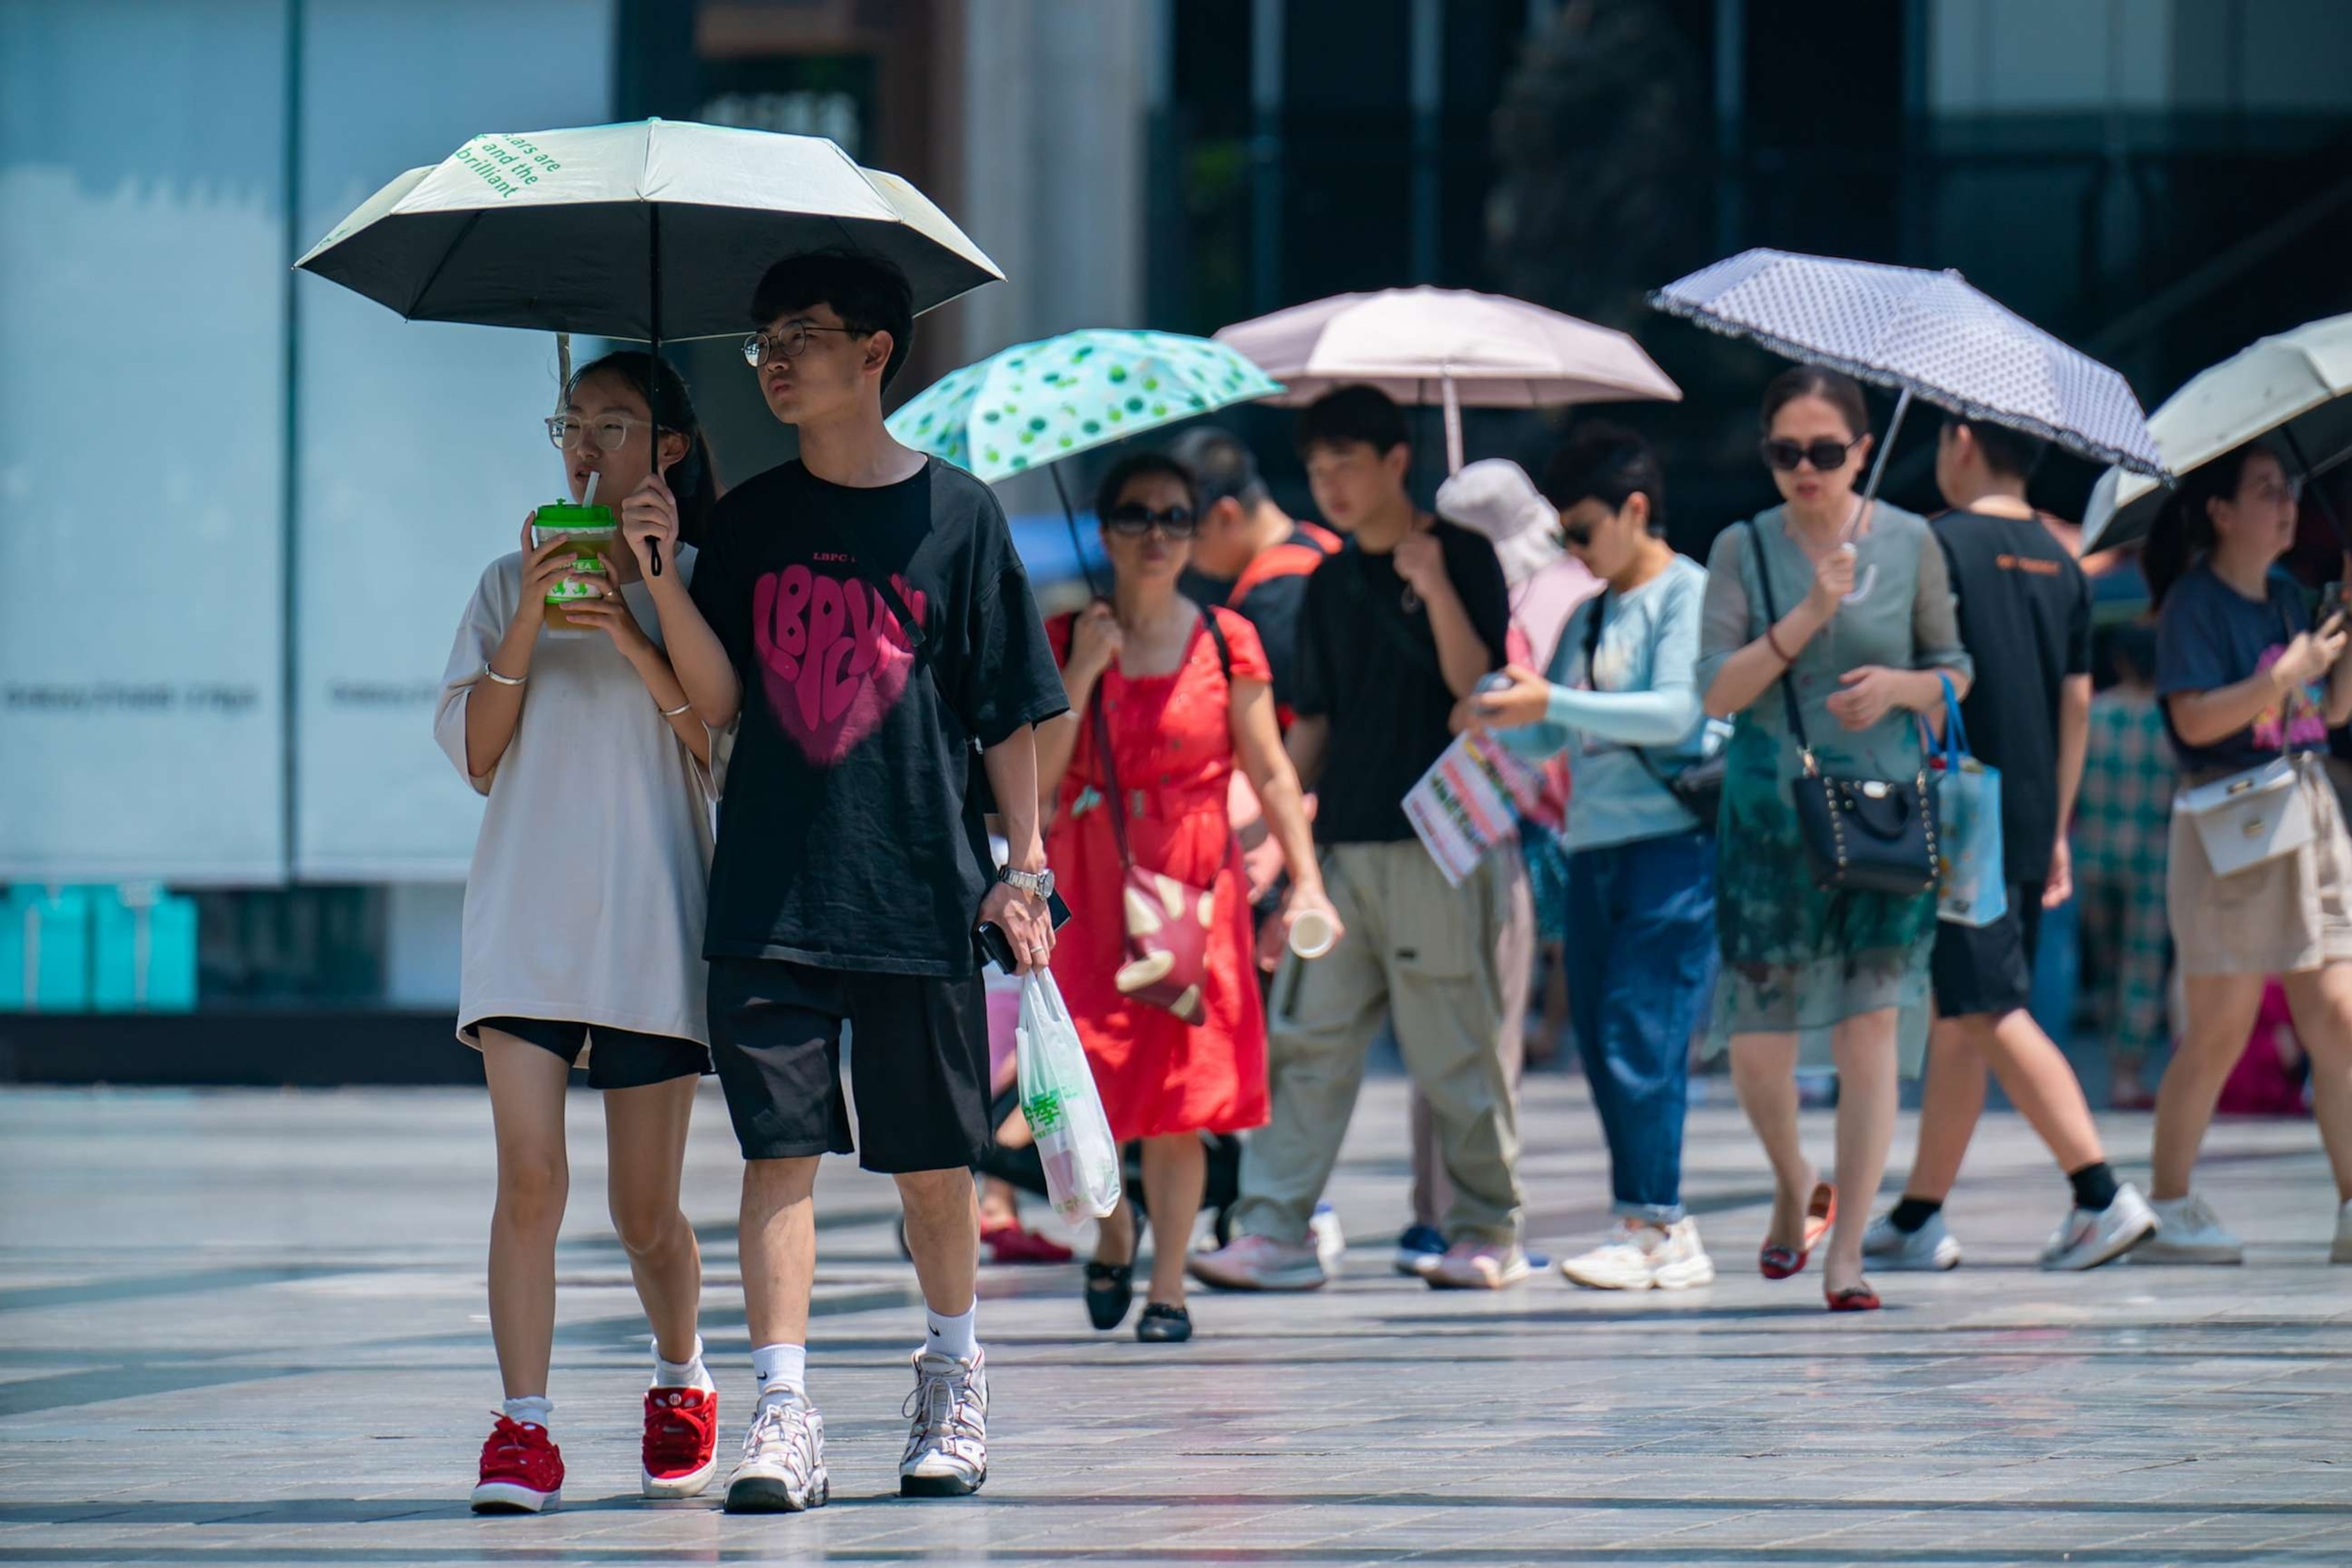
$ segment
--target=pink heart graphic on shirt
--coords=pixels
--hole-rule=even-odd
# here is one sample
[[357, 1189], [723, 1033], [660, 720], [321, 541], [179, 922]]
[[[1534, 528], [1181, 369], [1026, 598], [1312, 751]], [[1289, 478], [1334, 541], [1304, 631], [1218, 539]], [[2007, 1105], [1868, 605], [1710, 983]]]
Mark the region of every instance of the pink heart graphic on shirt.
[[[779, 725], [815, 766], [831, 769], [881, 724], [903, 696], [915, 662], [905, 629], [870, 584], [816, 574], [807, 565], [796, 564], [758, 579], [753, 593], [753, 631], [770, 710]], [[895, 576], [892, 583], [918, 618], [924, 616], [925, 596]]]

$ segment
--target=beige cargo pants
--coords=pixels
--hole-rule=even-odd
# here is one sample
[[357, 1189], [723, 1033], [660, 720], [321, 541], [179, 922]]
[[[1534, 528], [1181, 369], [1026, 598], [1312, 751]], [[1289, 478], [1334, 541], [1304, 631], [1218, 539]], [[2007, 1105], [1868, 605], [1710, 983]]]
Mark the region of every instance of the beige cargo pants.
[[1526, 874], [1515, 844], [1498, 847], [1461, 888], [1450, 888], [1419, 840], [1330, 846], [1322, 854], [1323, 878], [1347, 933], [1330, 953], [1309, 963], [1288, 955], [1275, 981], [1269, 1023], [1270, 1122], [1247, 1138], [1233, 1228], [1294, 1246], [1305, 1244], [1314, 1206], [1328, 1184], [1360, 1088], [1368, 1049], [1385, 1016], [1391, 1016], [1405, 1068], [1430, 1106], [1439, 1154], [1454, 1194], [1443, 1224], [1449, 1241], [1516, 1242], [1520, 1220], [1516, 1100], [1505, 1047], [1521, 1027], [1531, 966], [1534, 918]]

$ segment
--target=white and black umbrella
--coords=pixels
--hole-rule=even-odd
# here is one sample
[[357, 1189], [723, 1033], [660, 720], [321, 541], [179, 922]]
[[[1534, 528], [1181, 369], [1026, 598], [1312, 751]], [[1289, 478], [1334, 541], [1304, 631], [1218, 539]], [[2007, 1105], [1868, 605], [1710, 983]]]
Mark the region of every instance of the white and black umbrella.
[[1914, 396], [1963, 416], [2029, 433], [2097, 462], [2161, 478], [2167, 470], [2138, 401], [2124, 376], [2022, 319], [1949, 270], [1939, 272], [1756, 248], [1705, 268], [1650, 295], [1652, 306], [1729, 335], [1745, 337], [1793, 360], [1822, 365], [1898, 393], [1897, 407], [1864, 491], [1864, 505], [1874, 496], [1896, 433]]
[[904, 179], [860, 166], [830, 140], [655, 120], [633, 123], [476, 136], [443, 163], [398, 176], [337, 226], [296, 265], [390, 307], [404, 318], [585, 333], [649, 342], [657, 356], [662, 342], [743, 333], [758, 279], [780, 258], [835, 248], [887, 258], [907, 276], [919, 313], [1003, 276], [999, 268], [937, 207]]

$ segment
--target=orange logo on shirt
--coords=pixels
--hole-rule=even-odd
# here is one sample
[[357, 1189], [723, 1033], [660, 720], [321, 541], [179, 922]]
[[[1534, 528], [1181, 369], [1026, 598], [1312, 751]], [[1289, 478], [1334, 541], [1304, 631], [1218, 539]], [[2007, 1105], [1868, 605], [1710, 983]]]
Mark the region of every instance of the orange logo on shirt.
[[2053, 576], [2060, 575], [2061, 568], [2058, 563], [2040, 558], [2006, 553], [1996, 556], [1996, 563], [2001, 570], [2024, 572], [2029, 574]]

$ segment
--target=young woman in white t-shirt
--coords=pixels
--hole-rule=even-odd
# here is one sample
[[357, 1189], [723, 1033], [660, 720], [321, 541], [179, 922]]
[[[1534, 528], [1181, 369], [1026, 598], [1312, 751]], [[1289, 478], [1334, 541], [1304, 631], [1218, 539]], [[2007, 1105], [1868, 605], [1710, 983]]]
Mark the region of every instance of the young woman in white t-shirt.
[[[458, 1037], [482, 1051], [498, 1146], [498, 1192], [488, 1258], [490, 1316], [506, 1398], [481, 1457], [476, 1511], [538, 1511], [559, 1501], [563, 1463], [549, 1434], [548, 1373], [554, 1321], [555, 1243], [569, 1194], [564, 1116], [569, 1074], [584, 1058], [589, 1085], [604, 1092], [610, 1212], [653, 1331], [656, 1368], [645, 1405], [642, 1489], [649, 1497], [693, 1496], [712, 1477], [717, 1397], [700, 1360], [698, 1249], [677, 1197], [696, 1085], [709, 1068], [701, 938], [710, 846], [709, 732], [695, 719], [667, 662], [644, 579], [654, 561], [616, 540], [590, 573], [574, 545], [534, 546], [527, 520], [520, 550], [486, 570], [457, 637], [436, 720], [437, 740], [487, 805], [466, 894]], [[683, 381], [642, 353], [615, 353], [583, 368], [568, 384], [564, 410], [547, 421], [574, 503], [589, 490], [618, 515], [625, 500], [676, 509], [688, 535], [715, 496], [708, 456]], [[545, 595], [566, 580], [591, 584], [597, 595], [564, 606], [572, 628], [549, 626]], [[662, 569], [689, 574], [694, 551], [682, 545]]]

